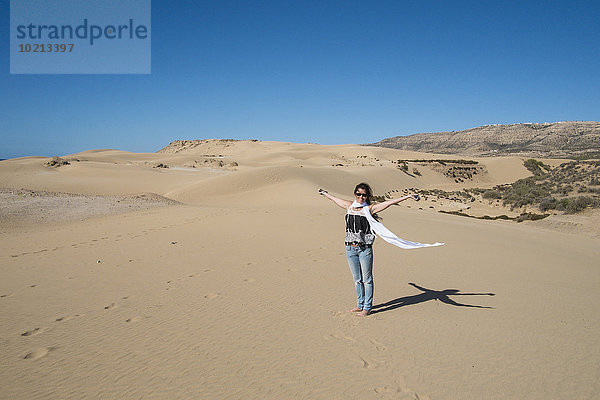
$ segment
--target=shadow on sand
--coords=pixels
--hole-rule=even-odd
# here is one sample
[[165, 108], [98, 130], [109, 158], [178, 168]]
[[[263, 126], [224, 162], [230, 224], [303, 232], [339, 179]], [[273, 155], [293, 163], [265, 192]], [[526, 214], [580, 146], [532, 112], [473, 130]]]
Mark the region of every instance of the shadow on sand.
[[423, 292], [416, 295], [403, 297], [384, 303], [373, 306], [371, 313], [373, 314], [392, 310], [401, 307], [425, 302], [431, 300], [437, 300], [450, 305], [463, 307], [482, 308], [495, 308], [493, 307], [457, 303], [448, 296], [478, 296], [483, 295], [490, 296], [494, 296], [494, 293], [462, 293], [457, 289], [449, 289], [438, 291], [422, 287], [414, 283], [408, 283]]

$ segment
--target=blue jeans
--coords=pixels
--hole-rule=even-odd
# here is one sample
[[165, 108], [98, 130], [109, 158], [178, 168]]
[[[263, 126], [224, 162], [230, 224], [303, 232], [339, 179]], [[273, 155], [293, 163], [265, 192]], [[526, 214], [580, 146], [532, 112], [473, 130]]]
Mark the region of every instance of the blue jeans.
[[356, 289], [357, 297], [357, 308], [367, 311], [371, 310], [372, 306], [374, 289], [372, 273], [373, 261], [373, 252], [371, 247], [362, 247], [346, 246], [346, 253], [349, 266], [352, 274]]

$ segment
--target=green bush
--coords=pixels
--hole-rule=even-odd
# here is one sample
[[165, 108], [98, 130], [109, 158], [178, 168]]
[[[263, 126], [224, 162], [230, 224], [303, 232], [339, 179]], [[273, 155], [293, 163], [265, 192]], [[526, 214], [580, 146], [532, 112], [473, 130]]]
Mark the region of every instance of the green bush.
[[559, 211], [565, 211], [565, 213], [570, 214], [580, 212], [584, 210], [589, 207], [597, 208], [600, 207], [600, 199], [584, 196], [568, 198], [561, 199], [556, 201], [555, 209]]
[[[596, 161], [574, 161], [562, 164], [556, 168], [552, 168], [534, 159], [523, 162], [525, 166], [534, 171], [537, 175], [517, 181], [511, 184], [499, 185], [491, 189], [470, 188], [465, 190], [474, 195], [481, 194], [483, 198], [492, 199], [502, 199], [504, 205], [509, 205], [513, 209], [528, 205], [537, 205], [541, 211], [554, 210], [563, 211], [567, 213], [574, 213], [579, 212], [589, 207], [600, 208], [600, 187], [600, 162]], [[557, 199], [551, 195], [567, 196], [575, 191], [588, 194], [588, 196]]]
[[487, 189], [475, 188], [465, 188], [465, 191], [469, 193], [477, 195], [478, 194], [483, 194], [486, 190]]
[[573, 191], [573, 187], [569, 184], [566, 185], [560, 188], [560, 192], [564, 195], [566, 195]]
[[503, 197], [503, 201], [505, 205], [510, 205], [512, 209], [524, 206], [530, 204], [536, 204], [545, 198], [550, 196], [550, 184], [545, 182], [541, 183], [537, 183], [534, 177], [521, 179], [513, 183], [511, 187], [507, 189]]
[[553, 197], [546, 197], [540, 202], [539, 209], [544, 212], [553, 209], [555, 209], [557, 205], [557, 201], [558, 200]]
[[522, 222], [526, 220], [529, 220], [534, 221], [546, 218], [549, 214], [541, 214], [527, 213], [523, 213], [516, 217], [515, 220], [517, 222]]
[[549, 171], [550, 167], [542, 162], [534, 159], [529, 159], [525, 161], [524, 160], [524, 165], [528, 170], [534, 174], [534, 176], [537, 176], [545, 174], [545, 171], [542, 170], [542, 168], [547, 171]]
[[566, 205], [565, 210], [567, 214], [570, 214], [580, 212], [591, 206], [592, 207], [600, 207], [600, 200], [596, 199], [585, 196], [580, 197], [567, 199], [565, 200], [569, 200]]
[[502, 198], [502, 194], [500, 191], [492, 189], [484, 191], [481, 197], [488, 199], [500, 199]]

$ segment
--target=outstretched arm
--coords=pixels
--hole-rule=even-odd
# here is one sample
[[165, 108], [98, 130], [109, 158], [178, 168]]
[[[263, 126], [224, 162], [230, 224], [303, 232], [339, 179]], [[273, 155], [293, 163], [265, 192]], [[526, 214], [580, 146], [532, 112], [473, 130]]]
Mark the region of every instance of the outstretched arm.
[[370, 210], [371, 214], [374, 214], [382, 211], [386, 209], [390, 206], [396, 204], [397, 204], [408, 199], [412, 198], [418, 201], [420, 199], [419, 195], [415, 194], [411, 194], [400, 198], [393, 199], [376, 204], [370, 206]]
[[330, 194], [326, 191], [322, 189], [319, 189], [319, 194], [329, 199], [342, 208], [346, 209], [347, 210], [352, 204], [352, 202], [350, 201], [338, 198]]

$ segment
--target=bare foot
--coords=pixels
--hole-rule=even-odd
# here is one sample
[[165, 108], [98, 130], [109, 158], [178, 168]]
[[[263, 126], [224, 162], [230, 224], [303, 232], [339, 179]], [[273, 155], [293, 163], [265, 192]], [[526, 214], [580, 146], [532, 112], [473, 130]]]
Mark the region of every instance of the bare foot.
[[354, 313], [364, 311], [360, 308], [356, 307], [357, 308], [354, 308], [350, 310], [348, 310], [348, 312], [352, 312]]
[[356, 316], [365, 317], [371, 314], [371, 312], [366, 310], [361, 310], [361, 312], [357, 313]]

